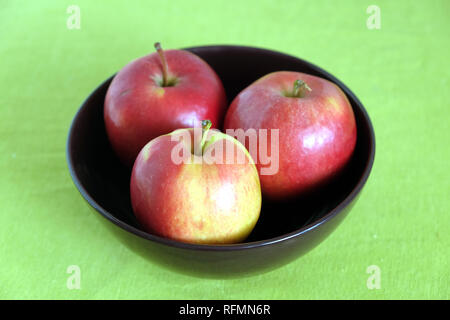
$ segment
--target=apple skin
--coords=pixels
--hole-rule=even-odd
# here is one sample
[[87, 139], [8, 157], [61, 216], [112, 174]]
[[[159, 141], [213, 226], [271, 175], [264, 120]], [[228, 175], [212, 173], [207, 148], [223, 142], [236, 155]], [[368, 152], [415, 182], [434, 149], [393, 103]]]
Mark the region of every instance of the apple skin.
[[[277, 173], [272, 175], [260, 175], [261, 184], [263, 195], [270, 199], [277, 200], [289, 199], [295, 196], [313, 191], [327, 182], [341, 170], [350, 159], [356, 144], [357, 130], [352, 107], [342, 90], [333, 83], [322, 78], [298, 72], [281, 71], [271, 73], [259, 79], [238, 94], [229, 107], [225, 118], [224, 129], [279, 129], [279, 169]], [[298, 79], [303, 80], [310, 88], [311, 92], [305, 91], [304, 97], [292, 97], [288, 96], [293, 90], [293, 84]], [[255, 159], [259, 174], [261, 166], [259, 159]], [[269, 137], [267, 150], [271, 150]]]
[[189, 52], [182, 50], [168, 50], [164, 52], [167, 63], [169, 79], [176, 79], [176, 83], [171, 86], [162, 87], [162, 62], [156, 52], [132, 61], [117, 73], [110, 85], [105, 98], [104, 109], [104, 118], [107, 134], [113, 149], [123, 163], [131, 167], [138, 153], [146, 143], [155, 138], [179, 128], [193, 127], [193, 121], [200, 121], [204, 119], [210, 119], [214, 127], [220, 127], [227, 107], [226, 95], [221, 81], [213, 69], [201, 58]]
[[[209, 130], [208, 139], [214, 137], [215, 142], [206, 142], [204, 152], [216, 145], [232, 139], [237, 151], [235, 157], [240, 153], [245, 155], [246, 162], [240, 164], [188, 163], [177, 164], [172, 161], [171, 152], [178, 144], [183, 142], [172, 141], [171, 136], [178, 133], [188, 130], [193, 140], [193, 129], [179, 129], [169, 134], [158, 137], [147, 144], [141, 151], [136, 159], [133, 167], [130, 185], [130, 190], [132, 206], [135, 215], [145, 230], [156, 235], [184, 242], [202, 244], [223, 244], [240, 242], [248, 236], [254, 227], [259, 217], [261, 206], [261, 189], [258, 175], [253, 160], [243, 145], [236, 140], [216, 130]], [[190, 157], [203, 157], [191, 154], [190, 147], [185, 147]]]

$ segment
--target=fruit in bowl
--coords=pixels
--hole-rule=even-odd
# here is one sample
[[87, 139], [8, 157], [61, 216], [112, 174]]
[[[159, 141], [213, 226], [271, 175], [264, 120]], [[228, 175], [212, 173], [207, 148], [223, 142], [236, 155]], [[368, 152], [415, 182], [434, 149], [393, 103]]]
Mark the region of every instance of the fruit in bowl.
[[233, 278], [263, 273], [280, 267], [300, 257], [321, 243], [332, 233], [351, 211], [370, 175], [375, 155], [375, 137], [370, 118], [363, 105], [352, 91], [330, 73], [304, 60], [280, 52], [252, 47], [221, 45], [188, 48], [184, 49], [198, 55], [213, 68], [222, 80], [230, 101], [243, 89], [263, 75], [280, 70], [294, 70], [318, 76], [337, 84], [345, 93], [351, 103], [358, 128], [358, 140], [349, 167], [321, 193], [319, 199], [307, 197], [309, 204], [305, 206], [305, 197], [295, 197], [289, 206], [263, 202], [260, 218], [250, 236], [242, 243], [227, 245], [211, 245], [185, 243], [158, 236], [145, 231], [135, 218], [129, 198], [130, 184], [129, 170], [120, 164], [112, 149], [105, 131], [103, 113], [105, 95], [113, 78], [106, 79], [87, 97], [74, 117], [67, 139], [67, 164], [74, 184], [104, 228], [112, 232], [113, 236], [138, 255], [169, 270], [205, 278]]
[[133, 167], [130, 186], [131, 201], [134, 213], [144, 228], [151, 233], [167, 238], [184, 242], [203, 244], [224, 244], [241, 242], [250, 234], [259, 217], [261, 206], [261, 193], [258, 173], [251, 157], [243, 145], [233, 138], [217, 130], [209, 130], [211, 121], [202, 121], [202, 128], [186, 129], [179, 129], [150, 141], [140, 152]]
[[220, 127], [226, 109], [226, 98], [224, 89], [221, 81], [213, 69], [202, 59], [193, 53], [183, 50], [162, 50], [160, 44], [156, 43], [157, 52], [132, 61], [119, 71], [111, 83], [106, 94], [104, 105], [104, 118], [107, 134], [112, 147], [124, 165], [132, 166], [137, 155], [144, 145], [150, 140], [179, 128], [188, 128], [193, 126], [194, 121], [200, 121], [204, 119], [210, 119], [215, 127]]
[[[254, 129], [258, 130], [266, 129], [268, 133], [267, 146], [262, 146], [258, 140], [256, 152], [252, 152], [247, 141], [246, 146], [254, 158], [260, 177], [263, 195], [271, 199], [278, 200], [287, 199], [315, 189], [325, 184], [338, 173], [346, 165], [353, 153], [356, 143], [357, 132], [354, 114], [351, 106], [345, 94], [334, 83], [322, 78], [299, 72], [280, 71], [270, 73], [257, 80], [239, 93], [232, 102], [227, 112], [224, 125], [224, 130], [237, 129]], [[278, 156], [278, 172], [269, 174], [262, 174], [261, 170], [265, 165], [260, 157], [262, 148], [279, 151], [272, 158]], [[271, 139], [270, 134], [277, 129], [277, 139]], [[269, 144], [277, 143], [276, 149]]]

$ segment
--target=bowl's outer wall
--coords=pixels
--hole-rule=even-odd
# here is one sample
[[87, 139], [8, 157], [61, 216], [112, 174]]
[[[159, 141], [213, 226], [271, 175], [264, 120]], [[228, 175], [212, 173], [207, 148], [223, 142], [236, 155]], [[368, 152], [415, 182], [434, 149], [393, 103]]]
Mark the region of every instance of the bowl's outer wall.
[[69, 135], [67, 150], [69, 169], [76, 185], [82, 195], [94, 209], [102, 215], [101, 220], [133, 251], [154, 261], [181, 272], [214, 277], [235, 277], [270, 270], [293, 260], [313, 248], [335, 229], [352, 207], [369, 174], [374, 158], [374, 135], [370, 121], [362, 105], [349, 89], [331, 75], [317, 67], [300, 59], [271, 51], [247, 47], [227, 46], [212, 46], [186, 49], [205, 59], [218, 73], [224, 84], [229, 102], [241, 90], [258, 78], [270, 72], [281, 70], [288, 70], [304, 72], [331, 80], [343, 89], [350, 101], [354, 110], [358, 129], [358, 140], [353, 158], [341, 176], [328, 187], [311, 198], [283, 204], [263, 204], [263, 208], [270, 208], [262, 211], [260, 221], [250, 237], [248, 245], [223, 247], [205, 246], [195, 246], [179, 244], [151, 235], [139, 230], [139, 225], [131, 211], [129, 195], [129, 183], [130, 171], [120, 164], [110, 148], [106, 135], [103, 120], [103, 100], [112, 77], [99, 86], [85, 102], [74, 119]]
[[103, 224], [120, 239], [133, 251], [143, 257], [171, 270], [194, 276], [208, 278], [232, 278], [249, 276], [270, 271], [289, 263], [314, 248], [332, 232], [349, 212], [354, 202], [353, 202], [338, 215], [324, 224], [296, 237], [271, 244], [244, 249], [223, 251], [213, 250], [200, 250], [174, 247], [148, 240], [133, 234], [113, 224], [96, 213]]

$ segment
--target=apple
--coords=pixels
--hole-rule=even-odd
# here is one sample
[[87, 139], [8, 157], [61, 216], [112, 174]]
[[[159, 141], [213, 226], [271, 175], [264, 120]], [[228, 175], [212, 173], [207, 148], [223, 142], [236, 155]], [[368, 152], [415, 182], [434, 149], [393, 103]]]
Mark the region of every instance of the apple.
[[184, 242], [202, 244], [223, 244], [240, 242], [248, 236], [254, 227], [259, 217], [261, 206], [261, 189], [258, 174], [252, 158], [244, 146], [235, 139], [217, 130], [210, 129], [211, 121], [203, 121], [198, 135], [197, 128], [179, 129], [154, 139], [144, 146], [137, 157], [132, 170], [130, 189], [132, 207], [137, 219], [148, 232], [164, 237]]
[[155, 138], [179, 128], [188, 128], [193, 126], [193, 122], [205, 119], [211, 119], [214, 128], [221, 126], [227, 105], [225, 92], [221, 81], [215, 72], [204, 60], [192, 53], [182, 50], [162, 50], [160, 44], [156, 43], [157, 52], [132, 61], [119, 71], [112, 81], [106, 94], [104, 105], [104, 118], [107, 134], [113, 149], [123, 163], [131, 167], [138, 153], [146, 143]]
[[[350, 159], [356, 144], [357, 130], [352, 108], [346, 96], [341, 89], [331, 82], [322, 78], [303, 73], [286, 71], [280, 71], [268, 74], [256, 81], [240, 92], [232, 102], [225, 117], [224, 129], [267, 129], [269, 137], [274, 129], [278, 129], [277, 145], [274, 149], [272, 138], [267, 138], [267, 150], [277, 150], [278, 168], [277, 173], [262, 175], [261, 170], [264, 166], [259, 159], [262, 145], [258, 142], [258, 155], [252, 154], [259, 172], [263, 196], [276, 200], [286, 199], [309, 192], [326, 183], [340, 171]], [[245, 147], [249, 148], [248, 142]]]

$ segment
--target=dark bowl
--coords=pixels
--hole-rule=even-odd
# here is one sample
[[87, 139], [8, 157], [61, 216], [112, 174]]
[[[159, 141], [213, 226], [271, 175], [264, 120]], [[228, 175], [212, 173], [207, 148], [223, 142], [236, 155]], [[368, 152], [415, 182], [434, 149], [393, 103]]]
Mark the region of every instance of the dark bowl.
[[329, 235], [350, 211], [366, 181], [373, 165], [375, 150], [375, 138], [371, 122], [362, 104], [346, 86], [332, 75], [318, 67], [301, 59], [277, 52], [257, 48], [237, 46], [206, 46], [185, 49], [196, 54], [209, 63], [223, 81], [229, 101], [253, 81], [270, 72], [284, 70], [299, 71], [322, 77], [335, 83], [345, 92], [353, 108], [356, 119], [358, 134], [355, 152], [347, 167], [330, 183], [313, 193], [287, 202], [275, 203], [264, 200], [259, 221], [246, 242], [232, 245], [198, 245], [179, 242], [160, 237], [144, 231], [134, 217], [130, 203], [129, 188], [130, 171], [119, 163], [108, 142], [103, 121], [103, 106], [105, 94], [113, 77], [108, 79], [92, 92], [76, 114], [69, 132], [67, 144], [67, 160], [70, 173], [78, 190], [104, 224], [114, 232], [130, 249], [152, 261], [174, 270], [204, 277], [235, 277], [268, 271], [288, 263], [312, 249]]

